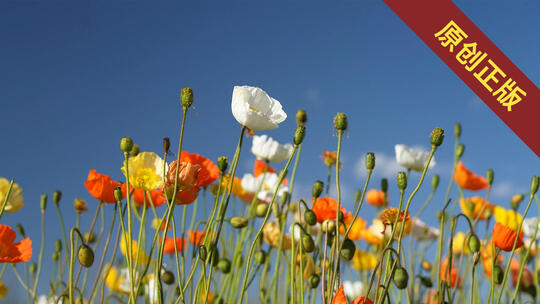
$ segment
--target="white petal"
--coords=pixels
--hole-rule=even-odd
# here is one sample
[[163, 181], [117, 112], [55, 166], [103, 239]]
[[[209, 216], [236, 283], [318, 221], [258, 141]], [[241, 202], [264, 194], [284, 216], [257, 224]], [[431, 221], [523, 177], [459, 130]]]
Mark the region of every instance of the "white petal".
[[283, 110], [281, 104], [276, 100], [270, 97], [266, 92], [259, 88], [247, 86], [234, 86], [231, 107], [233, 115], [238, 122], [252, 130], [264, 130], [277, 128], [279, 123], [283, 122], [287, 116]]

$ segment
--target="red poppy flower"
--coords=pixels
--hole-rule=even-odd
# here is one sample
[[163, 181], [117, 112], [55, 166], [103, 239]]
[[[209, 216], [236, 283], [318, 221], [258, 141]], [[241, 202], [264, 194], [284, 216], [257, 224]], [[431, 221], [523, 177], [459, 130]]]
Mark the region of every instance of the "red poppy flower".
[[456, 183], [461, 187], [468, 190], [476, 191], [488, 188], [489, 186], [485, 178], [482, 176], [477, 175], [466, 168], [461, 161], [457, 164], [453, 178]]
[[[344, 288], [342, 284], [334, 296], [332, 300], [331, 304], [348, 304], [347, 299], [344, 292]], [[373, 304], [373, 301], [368, 298], [364, 297], [366, 296], [361, 296], [349, 303], [352, 304]]]
[[513, 247], [514, 241], [518, 235], [517, 245], [516, 243], [516, 250], [524, 245], [523, 240], [523, 233], [517, 234], [517, 232], [506, 226], [498, 222], [496, 222], [493, 229], [492, 236], [493, 241], [495, 246], [499, 248], [504, 251], [511, 251]]
[[25, 262], [29, 261], [32, 256], [32, 242], [28, 237], [19, 242], [15, 243], [14, 242], [16, 235], [15, 231], [11, 229], [8, 225], [0, 225], [0, 263], [16, 263]]
[[95, 198], [101, 201], [108, 203], [116, 203], [116, 199], [114, 195], [114, 189], [122, 184], [114, 181], [107, 175], [100, 174], [95, 171], [97, 170], [91, 169], [88, 175], [87, 181], [84, 182], [84, 184], [90, 194]]
[[183, 162], [188, 162], [194, 165], [199, 165], [201, 169], [198, 175], [198, 181], [197, 186], [201, 187], [205, 187], [209, 185], [219, 178], [219, 167], [210, 160], [203, 156], [199, 154], [193, 153], [189, 153], [186, 151], [182, 151], [180, 161]]
[[[318, 223], [321, 223], [328, 219], [336, 219], [337, 207], [338, 204], [336, 200], [328, 197], [321, 197], [316, 200], [313, 205], [312, 210], [316, 215]], [[344, 219], [352, 214], [346, 211], [342, 204], [340, 207], [340, 211], [344, 214]]]
[[260, 160], [255, 160], [254, 169], [254, 176], [257, 177], [265, 172], [265, 167], [268, 166], [266, 169], [267, 173], [277, 173], [275, 172], [277, 171], [264, 161]]
[[[175, 252], [175, 239], [170, 237], [166, 237], [164, 247], [163, 253], [166, 254], [174, 254]], [[177, 237], [176, 240], [176, 245], [178, 252], [181, 252], [185, 246], [187, 242], [186, 240], [181, 237]]]

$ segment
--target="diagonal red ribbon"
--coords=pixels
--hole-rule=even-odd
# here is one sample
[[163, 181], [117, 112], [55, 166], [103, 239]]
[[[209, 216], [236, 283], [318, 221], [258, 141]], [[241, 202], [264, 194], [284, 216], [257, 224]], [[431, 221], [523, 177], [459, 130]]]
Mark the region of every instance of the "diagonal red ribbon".
[[538, 123], [540, 112], [540, 91], [496, 46], [451, 0], [383, 0], [463, 81], [464, 81], [490, 109], [510, 127], [519, 138], [533, 150], [536, 155], [540, 157], [540, 137]]

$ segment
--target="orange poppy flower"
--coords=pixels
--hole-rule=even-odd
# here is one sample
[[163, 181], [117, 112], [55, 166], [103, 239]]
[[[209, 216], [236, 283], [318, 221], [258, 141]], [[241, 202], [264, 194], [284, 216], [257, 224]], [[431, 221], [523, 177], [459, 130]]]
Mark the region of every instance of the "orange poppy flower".
[[[365, 230], [366, 223], [363, 219], [359, 218], [356, 218], [353, 223], [352, 221], [352, 216], [344, 220], [345, 225], [347, 228], [352, 225], [348, 235], [348, 238], [354, 241], [357, 240], [361, 239], [363, 235], [363, 230]], [[340, 228], [340, 233], [343, 234], [347, 231], [346, 230], [342, 225]]]
[[[317, 198], [313, 205], [312, 210], [316, 215], [318, 223], [321, 223], [328, 219], [336, 219], [337, 208], [338, 202], [332, 198], [326, 197]], [[344, 207], [341, 204], [340, 210], [344, 215], [344, 219], [351, 215], [351, 213], [346, 211]]]
[[376, 234], [371, 231], [371, 229], [363, 229], [361, 233], [361, 238], [368, 243], [372, 245], [381, 245], [383, 240], [382, 234]]
[[493, 229], [492, 234], [492, 238], [495, 246], [499, 248], [504, 251], [511, 251], [516, 237], [518, 237], [516, 247], [516, 249], [521, 247], [524, 245], [523, 238], [523, 233], [517, 234], [517, 232], [513, 230], [509, 227], [502, 224], [498, 222], [496, 222]]
[[[154, 207], [158, 207], [162, 205], [166, 200], [165, 196], [161, 190], [152, 190], [147, 192], [146, 207], [152, 206], [150, 204], [150, 198], [154, 205]], [[131, 188], [132, 190], [130, 192], [132, 198], [137, 205], [142, 206], [144, 205], [144, 194], [145, 190], [141, 189], [137, 189]], [[126, 184], [122, 184], [121, 187], [122, 194], [125, 198], [127, 188]]]
[[455, 288], [459, 288], [462, 280], [459, 276], [459, 271], [452, 264], [450, 271], [450, 275], [448, 272], [448, 260], [446, 257], [441, 263], [441, 271], [440, 276], [444, 279], [442, 280], [446, 281], [448, 285]]
[[[494, 254], [492, 246], [492, 242], [490, 241], [484, 246], [480, 252], [482, 264], [484, 269], [484, 273], [489, 277], [487, 278], [491, 278], [492, 273], [493, 255]], [[504, 258], [500, 253], [497, 257], [497, 265], [501, 266], [500, 265], [500, 264], [504, 259]]]
[[11, 229], [8, 225], [0, 225], [0, 263], [16, 263], [25, 262], [29, 261], [32, 256], [32, 242], [28, 237], [19, 242], [15, 243], [16, 235], [15, 231]]
[[166, 237], [165, 240], [164, 248], [163, 253], [166, 254], [174, 254], [175, 252], [175, 243], [176, 241], [176, 245], [178, 252], [182, 251], [186, 244], [186, 240], [181, 237], [177, 237], [175, 241], [175, 239], [170, 237]]
[[91, 169], [88, 175], [87, 181], [84, 182], [84, 184], [89, 193], [95, 198], [101, 201], [108, 203], [116, 203], [116, 199], [114, 195], [114, 189], [122, 184], [114, 181], [107, 175], [97, 173], [95, 169]]
[[484, 199], [480, 197], [472, 197], [464, 199], [462, 197], [460, 200], [460, 206], [463, 213], [469, 218], [474, 220], [478, 218], [480, 220], [485, 220], [493, 213], [495, 206], [490, 203]]
[[200, 231], [191, 231], [189, 230], [186, 232], [188, 236], [190, 242], [196, 246], [200, 246], [205, 239], [206, 236], [204, 232]]
[[203, 156], [199, 154], [193, 153], [189, 153], [186, 151], [182, 151], [180, 161], [183, 162], [188, 162], [194, 165], [200, 166], [200, 171], [198, 175], [198, 181], [197, 186], [201, 187], [205, 187], [209, 185], [219, 178], [219, 167], [210, 160]]
[[[526, 288], [530, 286], [534, 283], [533, 280], [533, 274], [529, 267], [525, 265], [523, 269], [522, 275], [520, 279], [520, 283], [519, 286]], [[511, 262], [510, 269], [512, 276], [512, 280], [514, 288], [518, 285], [517, 282], [519, 274], [520, 264], [519, 260], [515, 258], [513, 258]]]
[[435, 290], [430, 290], [426, 295], [424, 299], [424, 304], [437, 304], [438, 302], [437, 291]]
[[277, 173], [275, 172], [277, 171], [264, 161], [255, 159], [254, 170], [254, 176], [257, 177], [265, 172], [265, 167], [267, 166], [266, 170], [268, 174], [269, 173]]
[[[334, 296], [332, 300], [331, 304], [346, 304], [348, 303], [345, 294], [343, 285], [342, 284]], [[352, 304], [373, 304], [373, 301], [368, 298], [364, 297], [366, 296], [361, 296], [349, 303]]]
[[474, 173], [470, 171], [465, 167], [461, 161], [457, 164], [453, 178], [454, 181], [461, 187], [468, 190], [476, 191], [488, 188], [489, 186], [486, 180], [483, 176], [479, 176]]
[[382, 191], [374, 189], [372, 189], [367, 192], [366, 196], [366, 200], [369, 204], [374, 206], [377, 207], [384, 207], [388, 205], [388, 200], [386, 196], [385, 198], [385, 193]]
[[[176, 161], [170, 162], [169, 168], [167, 174], [167, 183], [173, 185], [176, 183], [181, 186], [185, 188], [191, 188], [196, 187], [199, 183], [199, 175], [202, 169], [199, 165], [195, 165], [189, 162], [180, 162], [179, 166]], [[178, 181], [176, 178], [177, 170], [179, 170], [178, 175]]]

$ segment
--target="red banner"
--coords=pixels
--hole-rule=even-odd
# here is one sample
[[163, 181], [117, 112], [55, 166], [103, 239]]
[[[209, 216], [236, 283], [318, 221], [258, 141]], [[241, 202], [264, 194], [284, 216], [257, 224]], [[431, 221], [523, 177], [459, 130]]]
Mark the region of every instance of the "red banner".
[[539, 131], [540, 109], [540, 91], [487, 37], [458, 7], [449, 0], [385, 0], [383, 1], [461, 78], [493, 112], [497, 114], [540, 158], [540, 135]]

